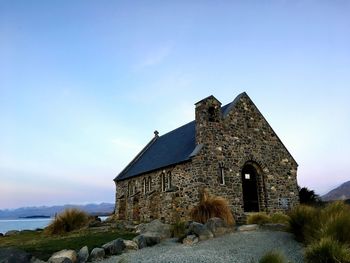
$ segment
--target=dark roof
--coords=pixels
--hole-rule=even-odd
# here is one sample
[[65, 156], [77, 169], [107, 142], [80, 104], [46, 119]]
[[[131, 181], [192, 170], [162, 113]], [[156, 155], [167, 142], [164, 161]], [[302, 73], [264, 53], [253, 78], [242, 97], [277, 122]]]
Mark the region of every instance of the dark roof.
[[[148, 172], [172, 165], [190, 160], [196, 153], [200, 151], [201, 146], [196, 148], [195, 135], [195, 120], [159, 137], [156, 135], [134, 159], [129, 164], [114, 180], [119, 181], [139, 175]], [[234, 101], [222, 107], [221, 110], [225, 117], [243, 94], [238, 95]]]

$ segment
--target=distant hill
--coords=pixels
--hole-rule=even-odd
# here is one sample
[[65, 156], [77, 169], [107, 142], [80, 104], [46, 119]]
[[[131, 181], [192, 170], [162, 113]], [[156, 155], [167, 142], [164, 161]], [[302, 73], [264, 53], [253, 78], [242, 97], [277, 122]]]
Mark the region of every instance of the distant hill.
[[12, 219], [28, 217], [42, 216], [46, 216], [53, 217], [56, 213], [60, 213], [62, 211], [67, 208], [78, 208], [92, 215], [108, 215], [113, 213], [115, 205], [110, 203], [102, 203], [98, 204], [76, 205], [49, 206], [31, 207], [25, 207], [14, 209], [10, 209], [0, 210], [0, 219]]
[[343, 200], [350, 199], [350, 181], [347, 181], [338, 187], [332, 190], [326, 194], [322, 196], [322, 200], [326, 201], [337, 200]]

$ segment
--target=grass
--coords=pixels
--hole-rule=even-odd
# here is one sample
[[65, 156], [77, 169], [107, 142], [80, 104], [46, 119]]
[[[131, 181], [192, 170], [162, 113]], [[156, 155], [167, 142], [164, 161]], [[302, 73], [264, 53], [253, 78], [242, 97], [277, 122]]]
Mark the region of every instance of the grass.
[[305, 260], [309, 263], [337, 262], [348, 263], [350, 262], [350, 206], [341, 201], [337, 201], [329, 204], [323, 208], [320, 207], [316, 208], [305, 206], [299, 206], [293, 209], [290, 214], [290, 229], [294, 234], [298, 241], [303, 241], [306, 245]]
[[217, 217], [222, 219], [229, 225], [234, 225], [235, 221], [233, 216], [231, 210], [228, 205], [228, 201], [222, 197], [211, 195], [206, 191], [208, 190], [203, 190], [201, 194], [201, 198], [199, 204], [192, 209], [190, 214], [193, 220], [205, 224], [210, 218]]
[[55, 252], [65, 249], [69, 249], [78, 250], [86, 244], [91, 251], [94, 247], [99, 247], [108, 242], [117, 238], [131, 239], [137, 235], [129, 232], [123, 232], [119, 230], [107, 230], [103, 232], [97, 232], [90, 229], [84, 229], [86, 230], [77, 231], [62, 235], [49, 236], [43, 232], [30, 231], [7, 237], [0, 238], [0, 247], [14, 247], [25, 250], [41, 260], [47, 260]]
[[259, 212], [257, 213], [253, 213], [248, 215], [247, 220], [247, 224], [256, 224], [261, 225], [272, 222], [271, 221], [271, 217], [265, 213], [263, 212]]
[[345, 245], [337, 241], [327, 237], [313, 243], [306, 248], [305, 255], [306, 263], [350, 263], [350, 252], [349, 248]]
[[288, 224], [290, 219], [288, 215], [278, 212], [279, 213], [275, 213], [271, 215], [271, 223]]
[[282, 253], [278, 251], [269, 251], [271, 252], [267, 252], [259, 261], [259, 263], [287, 263], [287, 261]]
[[186, 222], [182, 221], [176, 221], [172, 226], [172, 236], [177, 238], [181, 238], [185, 237], [186, 233]]
[[70, 209], [65, 209], [64, 211], [57, 215], [55, 219], [50, 223], [48, 227], [45, 228], [45, 232], [50, 235], [55, 235], [69, 232], [86, 227], [91, 219], [87, 213], [81, 210], [74, 208], [68, 208]]

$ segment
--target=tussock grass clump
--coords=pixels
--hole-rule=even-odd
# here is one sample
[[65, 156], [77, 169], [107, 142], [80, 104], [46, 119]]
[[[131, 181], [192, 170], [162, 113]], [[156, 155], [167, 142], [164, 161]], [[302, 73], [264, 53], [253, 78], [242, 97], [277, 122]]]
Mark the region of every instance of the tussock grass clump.
[[199, 204], [192, 209], [190, 213], [192, 220], [205, 224], [211, 217], [217, 217], [222, 219], [229, 225], [234, 225], [235, 221], [231, 211], [228, 205], [228, 201], [225, 198], [212, 195], [210, 196], [206, 189], [202, 190], [200, 201]]
[[186, 222], [182, 221], [176, 221], [172, 226], [172, 235], [173, 237], [182, 238], [186, 236]]
[[314, 224], [317, 225], [318, 212], [315, 208], [308, 206], [304, 205], [300, 205], [296, 207], [289, 213], [289, 230], [294, 234], [297, 241], [302, 242], [303, 242], [311, 236], [313, 236]]
[[248, 215], [247, 220], [247, 224], [256, 224], [261, 225], [272, 222], [271, 221], [271, 217], [264, 212], [256, 212], [258, 213], [253, 213]]
[[345, 245], [339, 242], [328, 237], [320, 239], [322, 240], [317, 241], [307, 247], [305, 253], [305, 259], [307, 263], [350, 263], [350, 252], [349, 248]]
[[268, 251], [259, 261], [259, 263], [287, 263], [287, 261], [283, 254], [281, 252], [277, 251]]
[[290, 219], [289, 216], [280, 212], [276, 213], [275, 213], [270, 216], [271, 218], [271, 223], [288, 224]]
[[345, 244], [350, 245], [350, 206], [342, 202], [338, 201], [333, 203], [332, 203], [327, 206], [321, 211], [320, 216], [320, 227], [318, 233], [317, 238], [325, 237], [329, 237], [335, 240]]
[[90, 218], [89, 220], [89, 215], [85, 212], [81, 210], [74, 208], [68, 208], [70, 209], [65, 209], [64, 211], [57, 215], [55, 219], [51, 222], [47, 228], [45, 228], [45, 233], [49, 234], [50, 235], [63, 234], [75, 230], [79, 229], [88, 225]]

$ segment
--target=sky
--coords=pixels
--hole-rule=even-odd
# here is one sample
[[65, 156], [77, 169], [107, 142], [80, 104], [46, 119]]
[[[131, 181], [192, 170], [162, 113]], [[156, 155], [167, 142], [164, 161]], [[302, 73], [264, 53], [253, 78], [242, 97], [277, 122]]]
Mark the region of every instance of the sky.
[[224, 105], [230, 102], [241, 92], [246, 91], [299, 164], [298, 184], [314, 190], [321, 195], [350, 179], [349, 165], [350, 149], [350, 2], [339, 0], [209, 1], [114, 1], [66, 0], [56, 1], [0, 0], [0, 209], [44, 205], [114, 202], [115, 187], [113, 179], [153, 136], [153, 131], [158, 130], [161, 135], [194, 119], [194, 103], [212, 94]]

